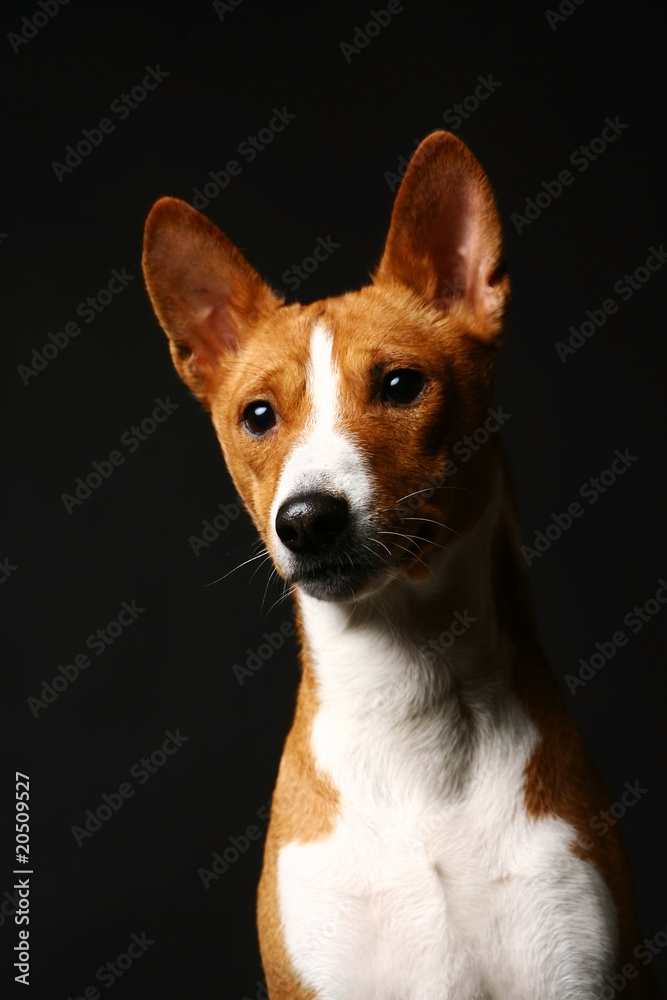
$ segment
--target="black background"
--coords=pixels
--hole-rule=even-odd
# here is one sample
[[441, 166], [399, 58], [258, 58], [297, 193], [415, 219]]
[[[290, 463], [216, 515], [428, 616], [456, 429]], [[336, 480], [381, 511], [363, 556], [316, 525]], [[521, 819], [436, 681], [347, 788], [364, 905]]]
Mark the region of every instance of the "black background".
[[[582, 484], [609, 468], [617, 448], [638, 459], [530, 568], [542, 636], [570, 708], [617, 801], [628, 781], [647, 790], [621, 821], [637, 874], [642, 933], [651, 939], [667, 925], [664, 832], [664, 656], [667, 610], [632, 634], [622, 618], [654, 596], [667, 567], [664, 545], [664, 267], [624, 302], [613, 286], [667, 239], [664, 211], [664, 17], [661, 4], [586, 0], [552, 27], [541, 4], [406, 3], [376, 37], [347, 59], [341, 49], [383, 4], [241, 2], [220, 16], [211, 3], [68, 3], [15, 52], [7, 36], [41, 8], [27, 1], [3, 4], [1, 54], [6, 125], [0, 251], [3, 260], [2, 399], [5, 410], [2, 540], [4, 621], [2, 823], [0, 893], [12, 891], [14, 770], [31, 776], [31, 987], [12, 984], [11, 954], [18, 935], [7, 896], [0, 914], [1, 972], [18, 996], [68, 1000], [94, 984], [111, 997], [254, 998], [262, 993], [253, 911], [262, 847], [257, 840], [206, 889], [198, 872], [252, 824], [270, 796], [299, 674], [291, 641], [240, 686], [232, 669], [291, 617], [265, 567], [253, 575], [253, 565], [222, 578], [252, 554], [253, 530], [244, 513], [196, 556], [190, 539], [235, 496], [207, 418], [177, 379], [144, 290], [140, 270], [142, 225], [153, 200], [167, 193], [187, 200], [232, 158], [243, 167], [206, 210], [272, 285], [285, 291], [284, 272], [310, 255], [319, 236], [341, 244], [298, 291], [303, 302], [360, 286], [379, 257], [391, 207], [391, 171], [453, 106], [473, 94], [480, 75], [500, 84], [458, 128], [492, 178], [503, 216], [514, 297], [498, 369], [496, 400], [510, 416], [502, 434], [513, 464], [525, 544], [576, 499]], [[28, 703], [132, 599], [145, 610], [78, 678], [35, 716]], [[57, 356], [24, 384], [19, 368], [58, 331], [123, 267], [134, 279]], [[631, 641], [573, 695], [563, 679], [621, 628]], [[620, 308], [563, 363], [553, 346], [610, 297]], [[566, 167], [575, 181], [519, 233], [511, 217]], [[136, 793], [78, 847], [71, 830], [128, 780]], [[59, 182], [52, 165], [106, 116], [117, 127]], [[118, 448], [126, 460], [69, 514], [61, 497]], [[296, 116], [251, 163], [238, 155], [239, 143], [268, 125], [276, 107]], [[628, 126], [583, 173], [567, 161], [615, 117]], [[94, 977], [143, 932], [154, 943], [108, 990]], [[119, 440], [167, 397], [179, 407], [132, 454]], [[189, 739], [142, 785], [129, 771], [177, 729]], [[108, 109], [157, 65], [169, 75], [124, 120]], [[654, 965], [667, 983], [667, 952]]]

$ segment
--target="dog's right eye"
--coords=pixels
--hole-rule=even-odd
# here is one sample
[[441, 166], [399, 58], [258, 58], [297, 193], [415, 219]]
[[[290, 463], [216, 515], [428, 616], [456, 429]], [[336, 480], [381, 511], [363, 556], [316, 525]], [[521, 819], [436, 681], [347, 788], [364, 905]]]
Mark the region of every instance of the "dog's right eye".
[[248, 430], [255, 435], [262, 435], [276, 424], [276, 417], [275, 412], [270, 404], [265, 401], [261, 400], [252, 402], [246, 406], [243, 412], [243, 421]]
[[410, 404], [418, 398], [424, 389], [426, 381], [421, 372], [411, 369], [399, 369], [388, 372], [384, 377], [381, 388], [381, 400], [391, 406], [404, 406]]

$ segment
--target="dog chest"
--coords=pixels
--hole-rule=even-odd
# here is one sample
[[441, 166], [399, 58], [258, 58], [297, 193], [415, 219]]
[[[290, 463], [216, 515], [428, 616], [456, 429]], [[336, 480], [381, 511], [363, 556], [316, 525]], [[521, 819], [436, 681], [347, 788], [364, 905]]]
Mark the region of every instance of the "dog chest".
[[437, 768], [429, 735], [421, 732], [422, 756], [416, 738], [403, 754], [400, 743], [375, 732], [366, 752], [350, 731], [334, 740], [334, 720], [321, 713], [313, 728], [313, 751], [320, 767], [331, 775], [340, 792], [339, 813], [332, 833], [323, 839], [285, 844], [277, 856], [278, 898], [287, 951], [304, 982], [319, 990], [318, 999], [438, 1000], [442, 995], [452, 1000], [484, 1000], [503, 995], [523, 997], [520, 984], [525, 978], [527, 998], [571, 996], [554, 985], [574, 971], [590, 986], [612, 958], [603, 942], [613, 938], [613, 904], [596, 869], [573, 854], [574, 830], [556, 817], [537, 821], [528, 817], [523, 802], [523, 769], [536, 739], [528, 720], [508, 741], [505, 731], [480, 743], [467, 764], [449, 747], [456, 780], [448, 780], [446, 760]]

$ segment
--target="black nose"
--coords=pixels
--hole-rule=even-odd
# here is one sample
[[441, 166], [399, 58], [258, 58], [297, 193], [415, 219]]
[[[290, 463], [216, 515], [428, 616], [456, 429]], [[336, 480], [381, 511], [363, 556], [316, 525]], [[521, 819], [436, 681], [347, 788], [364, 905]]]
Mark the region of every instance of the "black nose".
[[348, 522], [349, 506], [345, 499], [328, 494], [313, 492], [289, 499], [280, 506], [276, 516], [276, 531], [281, 541], [293, 552], [299, 554], [314, 554], [330, 544], [341, 534]]

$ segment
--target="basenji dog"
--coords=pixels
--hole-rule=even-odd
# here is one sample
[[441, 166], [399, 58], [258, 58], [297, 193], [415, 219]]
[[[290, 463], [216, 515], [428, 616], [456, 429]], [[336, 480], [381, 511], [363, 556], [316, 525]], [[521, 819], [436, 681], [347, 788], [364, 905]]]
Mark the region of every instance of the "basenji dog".
[[294, 597], [303, 675], [273, 797], [258, 899], [260, 946], [270, 1000], [606, 1000], [622, 979], [626, 999], [654, 996], [632, 954], [639, 941], [628, 865], [615, 828], [599, 837], [589, 822], [609, 800], [562, 700], [537, 638], [508, 472], [496, 430], [505, 415], [492, 407], [493, 368], [509, 293], [498, 212], [489, 181], [472, 152], [452, 133], [428, 135], [413, 156], [397, 194], [383, 254], [369, 286], [309, 304], [284, 304], [217, 227], [186, 203], [167, 197], [156, 203], [147, 219], [143, 257], [147, 288], [179, 374], [210, 414], [231, 476], [276, 567]]

